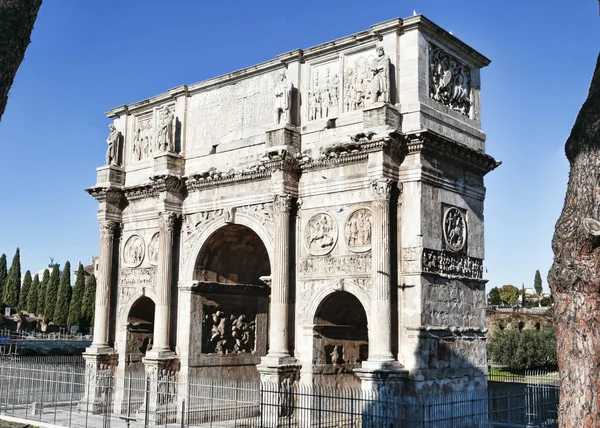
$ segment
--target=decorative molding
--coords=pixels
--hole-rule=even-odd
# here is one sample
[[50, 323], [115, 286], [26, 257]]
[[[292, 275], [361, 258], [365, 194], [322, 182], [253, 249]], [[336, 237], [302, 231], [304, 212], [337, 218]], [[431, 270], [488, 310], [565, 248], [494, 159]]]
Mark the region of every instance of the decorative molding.
[[347, 248], [354, 252], [365, 252], [371, 249], [372, 217], [372, 212], [366, 208], [358, 208], [349, 215], [345, 223], [344, 231]]
[[391, 193], [393, 182], [393, 180], [385, 178], [380, 178], [371, 181], [371, 187], [370, 185], [371, 195], [374, 200], [389, 201], [391, 197]]
[[272, 207], [275, 214], [289, 214], [291, 207], [292, 203], [292, 199], [290, 195], [285, 194], [283, 195], [276, 195], [274, 199]]
[[164, 212], [159, 213], [158, 221], [160, 228], [171, 232], [173, 229], [176, 219], [180, 218], [181, 214], [170, 211]]
[[318, 213], [311, 217], [306, 224], [304, 232], [305, 237], [304, 241], [307, 249], [312, 255], [322, 256], [331, 252], [337, 243], [338, 235], [338, 227], [336, 222], [333, 217], [326, 213]]
[[438, 274], [442, 276], [451, 277], [473, 279], [483, 279], [483, 260], [470, 257], [461, 254], [435, 250], [429, 249], [423, 249], [422, 260], [422, 272]]
[[100, 232], [100, 236], [103, 237], [112, 237], [119, 223], [112, 220], [106, 219], [101, 219], [99, 220]]
[[150, 183], [146, 183], [148, 184], [143, 184], [124, 188], [124, 193], [128, 201], [132, 201], [137, 200], [151, 198], [158, 196], [158, 192], [154, 185]]
[[298, 260], [298, 275], [304, 277], [311, 277], [337, 275], [342, 275], [346, 274], [353, 275], [367, 274], [371, 272], [372, 266], [371, 257], [370, 253], [346, 256], [330, 257], [312, 257], [302, 258]]
[[492, 157], [482, 152], [472, 149], [465, 145], [448, 139], [431, 131], [422, 130], [414, 132], [406, 135], [407, 142], [406, 149], [408, 154], [417, 153], [421, 153], [438, 156], [442, 155], [447, 157], [466, 169], [475, 170], [484, 175], [498, 167], [502, 162], [496, 160]]
[[268, 296], [270, 293], [270, 287], [266, 285], [227, 283], [221, 283], [209, 281], [194, 281], [190, 288], [193, 292], [212, 293], [242, 295]]
[[164, 174], [162, 175], [156, 175], [150, 178], [156, 191], [159, 192], [166, 192], [178, 194], [182, 194], [186, 188], [184, 180], [180, 177], [175, 175], [169, 174]]

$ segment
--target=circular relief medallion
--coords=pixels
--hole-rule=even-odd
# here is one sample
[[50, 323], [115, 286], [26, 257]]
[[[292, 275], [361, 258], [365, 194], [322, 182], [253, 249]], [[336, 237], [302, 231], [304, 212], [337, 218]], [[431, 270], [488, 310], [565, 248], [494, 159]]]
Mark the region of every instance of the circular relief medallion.
[[445, 212], [443, 220], [443, 233], [444, 239], [447, 249], [457, 252], [463, 249], [465, 245], [467, 236], [466, 225], [463, 213], [459, 209], [452, 207]]
[[305, 244], [310, 253], [314, 255], [325, 255], [331, 252], [337, 242], [338, 232], [338, 228], [333, 218], [329, 215], [324, 213], [314, 215], [307, 223], [305, 230]]
[[356, 210], [350, 214], [345, 225], [345, 237], [348, 248], [354, 252], [365, 252], [371, 249], [372, 217], [372, 212], [368, 209], [362, 208]]
[[144, 258], [144, 242], [140, 235], [132, 235], [126, 242], [124, 247], [123, 254], [123, 260], [126, 265], [131, 267], [135, 267], [139, 266], [142, 262]]
[[150, 263], [155, 264], [159, 263], [158, 262], [158, 258], [159, 240], [159, 233], [155, 233], [152, 237], [149, 244], [148, 245], [148, 256]]

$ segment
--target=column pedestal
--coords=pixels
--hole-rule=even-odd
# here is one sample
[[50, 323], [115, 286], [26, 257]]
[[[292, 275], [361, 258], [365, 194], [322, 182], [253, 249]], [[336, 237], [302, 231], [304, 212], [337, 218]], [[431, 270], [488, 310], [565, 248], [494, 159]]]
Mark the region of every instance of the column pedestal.
[[177, 362], [175, 357], [156, 358], [148, 352], [146, 357], [142, 360], [145, 366], [146, 380], [145, 388], [146, 392], [144, 403], [137, 413], [136, 418], [139, 421], [145, 421], [157, 425], [161, 425], [176, 422], [178, 414], [177, 409], [177, 391], [176, 387], [177, 379], [174, 369]]
[[86, 364], [84, 394], [79, 404], [79, 410], [86, 411], [95, 414], [103, 413], [111, 403], [110, 402], [111, 396], [110, 391], [113, 385], [113, 369], [116, 363], [117, 356], [111, 348], [88, 348], [83, 355]]

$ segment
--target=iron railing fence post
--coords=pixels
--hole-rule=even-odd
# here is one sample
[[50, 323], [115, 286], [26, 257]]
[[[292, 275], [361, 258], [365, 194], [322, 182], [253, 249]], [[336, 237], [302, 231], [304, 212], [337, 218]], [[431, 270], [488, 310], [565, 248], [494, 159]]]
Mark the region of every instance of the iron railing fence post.
[[144, 424], [144, 428], [148, 428], [149, 424], [149, 411], [150, 389], [150, 378], [146, 376], [145, 391], [145, 409]]
[[74, 382], [75, 374], [73, 371], [71, 375], [71, 380], [69, 396], [70, 403], [69, 406], [69, 426], [72, 426], [71, 421], [72, 423], [72, 408], [73, 400], [74, 386]]
[[54, 387], [53, 385], [54, 411], [53, 420], [53, 424], [56, 425], [56, 420], [57, 400], [57, 388], [58, 384], [57, 379], [57, 372], [54, 372], [53, 381]]

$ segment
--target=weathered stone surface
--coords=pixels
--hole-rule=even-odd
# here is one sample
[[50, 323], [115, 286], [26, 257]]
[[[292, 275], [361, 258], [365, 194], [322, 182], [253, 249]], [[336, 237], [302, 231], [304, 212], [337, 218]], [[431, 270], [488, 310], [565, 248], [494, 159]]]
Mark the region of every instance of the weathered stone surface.
[[[379, 388], [382, 379], [394, 379], [394, 390], [460, 389], [470, 382], [485, 382], [485, 295], [482, 277], [484, 175], [498, 165], [484, 150], [484, 135], [479, 128], [479, 69], [490, 61], [420, 16], [378, 24], [368, 31], [302, 51], [298, 49], [248, 69], [173, 90], [141, 102], [111, 110], [114, 128], [123, 134], [123, 166], [102, 168], [98, 183], [90, 192], [100, 201], [100, 216], [121, 225], [112, 241], [102, 241], [104, 305], [97, 308], [109, 322], [102, 345], [118, 351], [118, 370], [123, 371], [127, 361], [135, 360], [136, 370], [168, 366], [188, 375], [294, 381]], [[428, 49], [434, 45], [443, 50], [443, 61], [455, 63], [468, 77], [466, 84], [456, 75], [443, 87], [448, 70], [441, 66], [432, 95], [424, 76], [433, 55]], [[153, 320], [146, 316], [132, 330], [132, 314], [138, 313], [137, 301], [153, 308]], [[143, 342], [152, 330], [152, 344]]]

